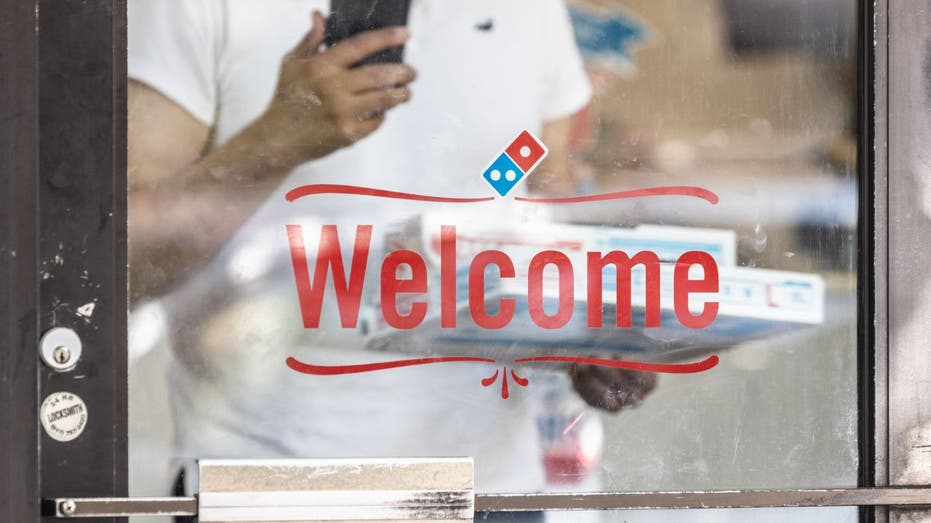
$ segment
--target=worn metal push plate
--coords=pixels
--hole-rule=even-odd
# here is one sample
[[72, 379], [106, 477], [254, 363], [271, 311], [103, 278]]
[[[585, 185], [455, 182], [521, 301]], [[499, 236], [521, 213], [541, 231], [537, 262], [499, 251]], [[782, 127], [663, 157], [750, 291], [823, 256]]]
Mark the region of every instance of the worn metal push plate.
[[188, 498], [61, 498], [53, 500], [56, 516], [62, 518], [89, 518], [143, 516], [197, 516], [199, 522], [401, 522], [405, 521], [452, 522], [469, 522], [473, 521], [475, 504], [473, 463], [471, 459], [449, 459], [307, 460], [255, 460], [199, 461], [198, 466], [198, 495]]
[[474, 512], [473, 464], [471, 459], [408, 459], [404, 460], [310, 460], [276, 461], [199, 461], [198, 516], [199, 522], [310, 522], [355, 521], [380, 522], [415, 521], [455, 522], [472, 521]]

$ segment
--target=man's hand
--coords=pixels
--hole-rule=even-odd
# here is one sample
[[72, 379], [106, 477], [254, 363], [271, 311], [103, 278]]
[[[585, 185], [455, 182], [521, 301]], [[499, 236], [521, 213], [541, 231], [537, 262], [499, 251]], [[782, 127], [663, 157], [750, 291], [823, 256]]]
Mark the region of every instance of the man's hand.
[[325, 23], [322, 13], [314, 12], [312, 29], [283, 60], [274, 97], [264, 113], [225, 143], [209, 151], [208, 138], [211, 130], [163, 94], [136, 81], [129, 82], [129, 174], [134, 293], [139, 296], [160, 294], [194, 267], [211, 258], [295, 166], [326, 155], [369, 135], [383, 123], [385, 112], [411, 98], [407, 85], [416, 77], [414, 71], [406, 65], [374, 65], [352, 69], [352, 65], [369, 54], [404, 43], [409, 37], [405, 28], [393, 28], [363, 33], [321, 52]]
[[372, 53], [404, 44], [409, 38], [408, 30], [402, 26], [366, 32], [345, 40], [324, 51], [319, 50], [324, 39], [325, 17], [319, 12], [313, 12], [313, 28], [298, 45], [283, 59], [277, 88], [272, 102], [257, 124], [266, 143], [285, 165], [293, 166], [328, 154], [368, 136], [383, 123], [386, 111], [408, 101], [411, 95], [408, 85], [416, 76], [413, 68], [402, 64], [375, 64], [352, 69], [353, 65]]
[[594, 407], [612, 412], [618, 412], [625, 408], [631, 408], [639, 406], [647, 395], [653, 391], [657, 384], [657, 378], [656, 374], [645, 372], [640, 372], [623, 369], [607, 368], [598, 366], [573, 364], [569, 369], [569, 373], [576, 391], [588, 404]]

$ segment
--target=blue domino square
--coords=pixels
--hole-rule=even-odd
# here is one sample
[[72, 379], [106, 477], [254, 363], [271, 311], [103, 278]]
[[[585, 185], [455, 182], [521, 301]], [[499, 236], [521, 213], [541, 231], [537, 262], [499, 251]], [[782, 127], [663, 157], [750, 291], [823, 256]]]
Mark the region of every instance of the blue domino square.
[[506, 153], [502, 153], [486, 170], [483, 174], [483, 178], [487, 181], [498, 194], [503, 197], [507, 195], [526, 175], [510, 157]]

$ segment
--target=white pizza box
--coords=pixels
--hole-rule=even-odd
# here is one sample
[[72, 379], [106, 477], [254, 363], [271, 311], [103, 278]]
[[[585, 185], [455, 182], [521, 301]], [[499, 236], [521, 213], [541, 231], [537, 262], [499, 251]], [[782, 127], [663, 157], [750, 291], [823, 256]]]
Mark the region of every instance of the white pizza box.
[[663, 262], [674, 262], [683, 252], [702, 251], [711, 255], [719, 266], [736, 266], [736, 234], [733, 230], [655, 225], [646, 224], [631, 228], [602, 225], [577, 225], [525, 220], [503, 221], [496, 215], [486, 216], [434, 212], [425, 214], [389, 228], [385, 233], [385, 251], [401, 248], [411, 249], [423, 254], [429, 266], [438, 267], [440, 262], [439, 244], [441, 228], [445, 226], [455, 226], [457, 231], [457, 251], [461, 260], [471, 260], [478, 252], [489, 249], [501, 249], [513, 257], [516, 265], [520, 265], [541, 250], [554, 249], [567, 254], [600, 251], [622, 250], [632, 253], [651, 249]]
[[[405, 248], [419, 252], [428, 261], [429, 291], [426, 295], [399, 295], [398, 308], [404, 312], [410, 306], [403, 301], [427, 301], [429, 313], [423, 324], [412, 330], [397, 330], [385, 323], [377, 297], [369, 295], [363, 314], [370, 349], [431, 355], [500, 356], [503, 350], [527, 356], [558, 354], [594, 354], [645, 355], [654, 361], [670, 360], [708, 350], [717, 350], [746, 341], [773, 336], [823, 322], [825, 286], [819, 275], [737, 267], [733, 231], [656, 226], [642, 226], [630, 229], [612, 227], [551, 224], [509, 226], [497, 224], [457, 225], [457, 254], [461, 262], [457, 264], [457, 328], [440, 328], [439, 232], [442, 222], [424, 216], [387, 234], [386, 250]], [[603, 328], [588, 328], [587, 318], [585, 256], [588, 251], [606, 252], [619, 249], [631, 255], [641, 250], [653, 250], [664, 263], [660, 266], [660, 327], [644, 328], [645, 304], [645, 270], [638, 265], [631, 273], [631, 304], [632, 328], [615, 328], [615, 277], [609, 268], [603, 274]], [[574, 269], [574, 311], [570, 323], [553, 331], [541, 328], [531, 320], [527, 307], [527, 267], [533, 255], [544, 249], [560, 250], [571, 259]], [[681, 325], [674, 312], [673, 287], [674, 262], [682, 253], [694, 250], [708, 252], [718, 263], [719, 292], [712, 298], [720, 304], [716, 320], [704, 329], [691, 329]], [[468, 262], [479, 250], [496, 249], [507, 253], [514, 262], [517, 277], [509, 279], [486, 277], [485, 303], [491, 314], [501, 298], [513, 298], [517, 304], [513, 320], [504, 328], [492, 331], [475, 325], [468, 306]], [[544, 308], [552, 313], [559, 293], [555, 271], [544, 272]], [[689, 308], [697, 314], [707, 296], [691, 294]], [[693, 266], [689, 276], [700, 277], [701, 267]]]

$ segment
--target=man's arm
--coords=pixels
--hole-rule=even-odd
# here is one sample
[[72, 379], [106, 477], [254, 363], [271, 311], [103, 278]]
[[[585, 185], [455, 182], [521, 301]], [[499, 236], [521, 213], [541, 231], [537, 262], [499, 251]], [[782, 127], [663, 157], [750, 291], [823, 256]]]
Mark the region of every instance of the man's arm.
[[314, 14], [313, 30], [283, 59], [277, 89], [269, 106], [262, 115], [219, 148], [205, 152], [211, 130], [162, 94], [137, 82], [129, 83], [129, 145], [130, 229], [133, 296], [158, 295], [188, 269], [209, 259], [222, 247], [292, 169], [305, 162], [328, 155], [371, 134], [383, 123], [386, 111], [410, 99], [408, 85], [416, 75], [407, 65], [382, 64], [351, 68], [360, 59], [380, 50], [403, 44], [409, 36], [405, 28], [391, 28], [367, 32], [320, 51], [325, 20], [319, 12]]
[[202, 256], [196, 251], [209, 242], [209, 234], [198, 234], [216, 228], [219, 215], [194, 211], [199, 207], [214, 208], [205, 198], [220, 196], [216, 192], [201, 191], [199, 195], [192, 190], [183, 198], [173, 197], [178, 181], [172, 179], [197, 163], [207, 145], [210, 129], [176, 104], [153, 89], [131, 80], [128, 86], [128, 153], [130, 276], [133, 297], [150, 296], [174, 281], [181, 268], [196, 263]]

